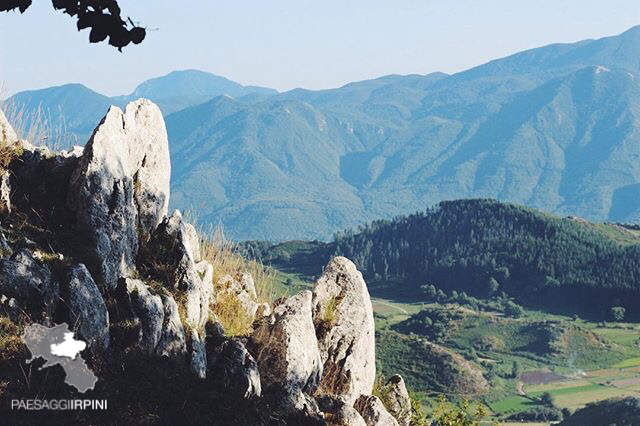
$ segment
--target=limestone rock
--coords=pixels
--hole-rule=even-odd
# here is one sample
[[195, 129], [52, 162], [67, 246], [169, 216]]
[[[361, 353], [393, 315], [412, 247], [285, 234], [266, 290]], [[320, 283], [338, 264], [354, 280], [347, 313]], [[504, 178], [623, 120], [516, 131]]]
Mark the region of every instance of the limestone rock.
[[162, 115], [158, 107], [146, 100], [139, 100], [129, 104], [123, 113], [118, 107], [111, 107], [91, 137], [70, 180], [68, 204], [76, 213], [77, 226], [89, 242], [92, 258], [100, 275], [98, 280], [111, 288], [115, 287], [119, 277], [127, 277], [134, 266], [140, 238], [146, 238], [167, 213], [169, 198], [170, 163], [167, 135]]
[[151, 294], [149, 287], [139, 280], [135, 279], [124, 279], [126, 292], [129, 297], [132, 310], [134, 314], [138, 319], [141, 325], [139, 347], [145, 352], [149, 354], [153, 353], [159, 342], [162, 334], [164, 319], [164, 309], [162, 300], [160, 296]]
[[358, 397], [363, 394], [367, 395], [371, 393], [375, 377], [375, 342], [373, 312], [371, 302], [365, 281], [353, 263], [344, 257], [335, 257], [328, 264], [315, 286], [313, 294], [313, 317], [324, 367], [319, 392], [343, 398], [349, 404], [353, 404]]
[[260, 319], [255, 328], [250, 340], [252, 351], [255, 355], [261, 372], [261, 379], [263, 386], [277, 385], [285, 390], [288, 394], [293, 395], [301, 391], [312, 395], [319, 382], [322, 371], [322, 365], [314, 328], [311, 309], [312, 295], [308, 290], [283, 301], [275, 307], [271, 316]]
[[179, 210], [174, 210], [171, 216], [164, 218], [153, 235], [151, 245], [164, 251], [164, 260], [170, 262], [173, 267], [180, 272], [187, 268], [189, 264], [194, 264], [200, 260], [200, 249], [199, 240], [195, 228], [184, 220]]
[[355, 408], [347, 404], [342, 399], [336, 399], [325, 395], [318, 398], [319, 407], [324, 413], [324, 418], [328, 426], [366, 426], [365, 421]]
[[6, 118], [1, 109], [0, 111], [0, 143], [13, 143], [19, 140], [16, 133]]
[[11, 196], [10, 174], [8, 170], [6, 170], [0, 174], [0, 209], [6, 213], [11, 213]]
[[200, 329], [204, 328], [209, 316], [210, 303], [213, 296], [213, 267], [208, 261], [202, 261], [197, 264], [189, 267], [189, 271], [183, 278], [179, 287], [181, 290], [186, 292], [186, 300], [185, 304], [186, 314], [186, 320], [189, 325]]
[[272, 311], [270, 306], [269, 303], [264, 302], [266, 303], [263, 303], [259, 304], [256, 313], [256, 318], [259, 319], [265, 317], [270, 316]]
[[9, 317], [9, 319], [15, 323], [20, 321], [21, 316], [24, 311], [19, 305], [15, 298], [10, 298], [3, 294], [0, 294], [0, 311], [4, 314]]
[[181, 321], [177, 304], [172, 296], [161, 295], [164, 312], [164, 320], [162, 326], [162, 333], [156, 349], [156, 355], [172, 358], [175, 358], [186, 354], [186, 339], [184, 327]]
[[205, 344], [199, 334], [196, 330], [192, 330], [191, 335], [191, 357], [190, 364], [191, 370], [198, 378], [202, 379], [206, 378], [207, 363], [206, 356]]
[[386, 410], [382, 402], [378, 397], [370, 395], [361, 395], [355, 402], [354, 407], [360, 414], [364, 420], [367, 426], [398, 426], [398, 423], [394, 417], [388, 412]]
[[388, 412], [395, 417], [400, 426], [409, 426], [411, 419], [411, 402], [403, 377], [397, 374], [390, 378], [385, 386], [385, 391], [387, 407]]
[[7, 257], [12, 255], [13, 254], [13, 250], [10, 245], [8, 240], [3, 230], [0, 229], [0, 257]]
[[213, 269], [209, 263], [201, 260], [199, 240], [194, 227], [184, 221], [180, 212], [176, 209], [170, 217], [164, 219], [152, 235], [148, 250], [151, 256], [161, 263], [169, 265], [172, 275], [173, 288], [186, 293], [185, 307], [187, 324], [193, 327], [202, 329], [208, 319], [210, 302], [213, 292]]
[[241, 276], [240, 280], [236, 279], [229, 275], [225, 275], [218, 280], [216, 299], [226, 296], [231, 296], [235, 297], [246, 314], [251, 319], [255, 318], [258, 310], [259, 306], [255, 299], [256, 292], [253, 280], [250, 274], [246, 273]]
[[15, 298], [20, 305], [28, 308], [31, 314], [35, 316], [40, 315], [46, 318], [50, 318], [54, 312], [59, 299], [59, 288], [58, 283], [52, 280], [50, 271], [47, 266], [40, 264], [29, 249], [23, 248], [14, 253], [9, 259], [0, 259], [0, 293], [10, 298]]
[[71, 227], [75, 214], [69, 210], [67, 203], [70, 179], [79, 162], [79, 157], [75, 154], [54, 153], [43, 147], [36, 147], [25, 141], [20, 141], [16, 153], [17, 157], [9, 164], [10, 182], [10, 199], [11, 209], [23, 212], [30, 212], [30, 224], [47, 229], [64, 229], [72, 231]]
[[70, 314], [70, 318], [73, 327], [77, 326], [79, 335], [83, 337], [90, 346], [100, 349], [106, 349], [109, 344], [109, 317], [106, 305], [100, 292], [97, 286], [84, 264], [79, 264], [72, 267], [69, 273], [64, 290], [65, 297]]
[[191, 250], [193, 260], [195, 263], [202, 261], [200, 244], [200, 239], [194, 226], [189, 223], [185, 223], [186, 233], [186, 240]]
[[253, 300], [257, 300], [257, 295], [255, 287], [255, 283], [251, 274], [247, 273], [242, 273], [240, 280], [240, 286]]
[[257, 363], [241, 341], [234, 339], [223, 342], [221, 353], [217, 360], [215, 367], [214, 380], [219, 383], [229, 394], [237, 397], [247, 399], [261, 396], [261, 379]]

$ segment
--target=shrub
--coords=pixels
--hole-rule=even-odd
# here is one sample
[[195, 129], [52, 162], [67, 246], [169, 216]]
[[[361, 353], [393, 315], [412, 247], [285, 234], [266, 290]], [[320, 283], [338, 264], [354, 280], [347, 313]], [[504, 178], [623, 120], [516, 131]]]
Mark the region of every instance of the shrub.
[[551, 407], [535, 407], [525, 411], [519, 412], [512, 415], [507, 418], [507, 420], [518, 421], [537, 422], [541, 422], [558, 421], [563, 419], [563, 413], [559, 409]]
[[437, 426], [478, 426], [483, 419], [487, 416], [487, 411], [481, 404], [477, 404], [475, 409], [472, 409], [470, 403], [465, 400], [459, 405], [451, 404], [453, 403], [447, 401], [445, 397], [442, 394], [439, 398], [439, 402], [434, 413], [434, 420], [432, 425]]

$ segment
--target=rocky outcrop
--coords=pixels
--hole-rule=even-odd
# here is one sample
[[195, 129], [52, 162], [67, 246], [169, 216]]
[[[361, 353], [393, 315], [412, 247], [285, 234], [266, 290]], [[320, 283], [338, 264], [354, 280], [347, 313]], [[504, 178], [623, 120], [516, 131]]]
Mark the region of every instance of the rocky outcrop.
[[396, 374], [389, 379], [385, 386], [385, 401], [386, 407], [389, 412], [398, 422], [400, 426], [409, 426], [411, 419], [411, 400], [402, 376]]
[[0, 294], [15, 299], [18, 305], [27, 309], [35, 319], [41, 319], [47, 324], [52, 316], [57, 306], [59, 298], [59, 284], [52, 279], [50, 269], [38, 261], [31, 250], [27, 248], [21, 248], [8, 259], [0, 259]]
[[161, 357], [175, 358], [187, 354], [187, 341], [184, 328], [180, 316], [178, 305], [172, 296], [165, 294], [159, 295], [153, 294], [149, 287], [143, 281], [135, 279], [123, 279], [123, 289], [126, 293], [125, 298], [135, 319], [140, 325], [140, 330], [138, 342], [138, 347], [148, 354], [154, 354]]
[[313, 394], [317, 387], [322, 373], [322, 365], [314, 328], [311, 309], [312, 295], [308, 290], [296, 295], [280, 301], [275, 307], [272, 314], [258, 321], [251, 338], [251, 348], [256, 358], [261, 374], [261, 379], [263, 386], [277, 386], [284, 390], [285, 394], [300, 399], [299, 393]]
[[125, 295], [128, 299], [127, 303], [132, 311], [134, 318], [140, 323], [140, 329], [138, 343], [139, 348], [148, 354], [152, 354], [160, 341], [164, 320], [164, 312], [163, 303], [161, 297], [153, 294], [149, 291], [149, 287], [140, 280], [134, 279], [123, 279]]
[[65, 296], [66, 304], [69, 311], [70, 320], [72, 325], [77, 328], [79, 334], [92, 348], [103, 350], [107, 348], [109, 344], [109, 315], [105, 303], [97, 286], [84, 264], [79, 264], [72, 267], [62, 291]]
[[371, 394], [375, 377], [375, 342], [373, 312], [368, 290], [361, 274], [352, 262], [343, 257], [335, 257], [329, 263], [315, 286], [313, 293], [313, 319], [316, 330], [320, 352], [323, 362], [323, 372], [318, 392], [342, 398], [349, 404], [353, 404], [359, 396]]
[[6, 213], [11, 213], [11, 195], [10, 174], [8, 170], [3, 171], [5, 172], [0, 173], [0, 210]]
[[398, 426], [398, 422], [385, 408], [382, 402], [378, 397], [370, 395], [361, 395], [355, 402], [354, 407], [363, 418], [367, 426]]
[[170, 279], [172, 288], [184, 292], [186, 296], [185, 306], [186, 314], [186, 321], [189, 326], [202, 330], [209, 316], [209, 308], [213, 292], [213, 268], [208, 262], [201, 259], [199, 238], [195, 229], [192, 225], [184, 221], [180, 212], [176, 210], [170, 217], [164, 219], [152, 235], [149, 245], [149, 254], [156, 262], [167, 266], [172, 275]]
[[[26, 312], [42, 323], [66, 321], [93, 350], [86, 363], [100, 368], [105, 387], [116, 375], [149, 367], [155, 377], [144, 383], [146, 392], [156, 392], [157, 384], [169, 383], [160, 393], [192, 388], [217, 403], [246, 408], [247, 424], [397, 425], [378, 398], [370, 396], [375, 375], [374, 329], [371, 302], [363, 277], [348, 259], [340, 257], [333, 258], [312, 290], [283, 298], [271, 305], [260, 299], [250, 273], [223, 274], [202, 257], [198, 232], [177, 210], [167, 217], [170, 166], [166, 131], [158, 107], [142, 99], [128, 105], [125, 111], [111, 107], [85, 148], [58, 153], [23, 142], [4, 177], [0, 173], [0, 201], [3, 226], [0, 230], [0, 311], [13, 319]], [[406, 415], [408, 397], [401, 378], [389, 384], [390, 408], [399, 419]], [[7, 129], [0, 114], [0, 133], [3, 138], [15, 138]], [[29, 221], [28, 234], [18, 232]], [[221, 324], [230, 327], [226, 336]]]
[[[260, 307], [256, 300], [257, 296], [253, 279], [250, 274], [244, 273], [237, 279], [228, 274], [219, 279], [217, 286], [216, 298], [214, 304], [230, 296], [237, 300], [240, 307], [249, 318], [254, 319], [256, 316]], [[264, 314], [264, 308], [263, 306], [260, 313]]]
[[262, 392], [260, 374], [258, 365], [252, 356], [241, 341], [234, 339], [226, 341], [222, 344], [220, 354], [217, 358], [212, 375], [214, 381], [220, 383], [225, 390], [236, 397], [247, 399], [260, 396]]
[[98, 281], [110, 288], [115, 288], [118, 278], [130, 276], [135, 267], [134, 261], [138, 252], [139, 240], [152, 232], [166, 214], [168, 208], [170, 167], [167, 135], [162, 115], [158, 107], [146, 100], [139, 100], [128, 105], [124, 113], [118, 107], [112, 107], [94, 132], [70, 180], [68, 205], [76, 214], [77, 228], [86, 238], [92, 261], [99, 275]]
[[194, 375], [201, 379], [205, 379], [207, 374], [207, 363], [205, 343], [196, 329], [191, 331], [190, 342], [191, 346], [190, 350], [191, 354], [190, 365], [191, 370]]
[[184, 327], [181, 320], [178, 306], [173, 297], [166, 295], [161, 296], [164, 313], [161, 336], [156, 349], [156, 354], [162, 357], [174, 358], [186, 354], [186, 337]]
[[318, 404], [324, 415], [324, 420], [328, 426], [366, 426], [365, 421], [355, 408], [342, 400], [333, 398], [325, 395], [318, 398]]
[[16, 133], [6, 118], [2, 110], [0, 110], [0, 144], [4, 143], [5, 144], [10, 144], [17, 141], [18, 137]]

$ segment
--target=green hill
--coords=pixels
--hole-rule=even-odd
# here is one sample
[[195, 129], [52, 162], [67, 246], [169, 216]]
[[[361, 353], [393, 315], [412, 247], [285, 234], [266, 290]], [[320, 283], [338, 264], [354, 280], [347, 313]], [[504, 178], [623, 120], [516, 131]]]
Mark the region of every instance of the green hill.
[[394, 296], [405, 295], [415, 300], [422, 285], [431, 284], [443, 291], [463, 291], [472, 296], [486, 298], [505, 293], [527, 306], [561, 311], [568, 314], [580, 314], [607, 321], [611, 306], [623, 306], [628, 319], [640, 317], [640, 240], [637, 235], [637, 228], [620, 225], [596, 224], [575, 218], [561, 218], [524, 207], [485, 199], [442, 201], [437, 207], [408, 216], [373, 222], [356, 230], [338, 233], [333, 243], [282, 243], [271, 246], [255, 243], [247, 244], [253, 251], [278, 268], [295, 270], [297, 264], [305, 266], [298, 271], [308, 276], [318, 274], [322, 263], [332, 254], [345, 255], [354, 261], [377, 292], [384, 291]]

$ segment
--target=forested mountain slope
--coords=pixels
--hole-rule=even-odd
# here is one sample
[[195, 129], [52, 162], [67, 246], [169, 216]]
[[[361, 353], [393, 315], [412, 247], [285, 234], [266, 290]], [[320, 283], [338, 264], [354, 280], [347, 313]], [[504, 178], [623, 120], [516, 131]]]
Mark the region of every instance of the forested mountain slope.
[[231, 98], [220, 99], [170, 115], [166, 120], [173, 145], [174, 164], [190, 164], [174, 174], [175, 206], [197, 209], [202, 220], [224, 223], [230, 235], [238, 239], [327, 238], [334, 230], [381, 218], [414, 211], [446, 199], [488, 197], [515, 202], [562, 214], [578, 215], [589, 219], [627, 221], [640, 219], [640, 124], [640, 88], [639, 84], [640, 30], [638, 26], [619, 36], [574, 44], [547, 46], [498, 60], [468, 71], [449, 76], [442, 74], [390, 76], [323, 91], [293, 90], [254, 104]]
[[[314, 91], [299, 89], [279, 94], [267, 89], [244, 86], [203, 72], [183, 71], [142, 83], [132, 95], [110, 99], [116, 103], [141, 95], [157, 101], [165, 113], [173, 160], [172, 183], [172, 207], [195, 211], [201, 223], [224, 223], [228, 235], [236, 239], [285, 240], [295, 238], [328, 239], [334, 231], [376, 219], [411, 213], [443, 200], [474, 197], [488, 197], [535, 207], [562, 215], [575, 215], [594, 220], [633, 221], [640, 220], [640, 79], [640, 25], [616, 36], [567, 44], [556, 44], [525, 51], [452, 75], [437, 73], [422, 75], [390, 75], [373, 80], [351, 83], [337, 89]], [[42, 103], [55, 108], [80, 132], [86, 117], [91, 126], [99, 117], [90, 107], [78, 112], [78, 102], [60, 102], [48, 91], [38, 91]], [[107, 99], [97, 94], [88, 105], [99, 105]]]
[[333, 243], [283, 243], [272, 246], [256, 243], [247, 244], [253, 252], [282, 269], [295, 268], [304, 272], [321, 270], [321, 262], [316, 265], [307, 261], [340, 254], [352, 258], [361, 271], [390, 294], [416, 296], [420, 294], [420, 285], [431, 284], [448, 292], [456, 290], [480, 297], [490, 297], [504, 292], [528, 306], [560, 310], [566, 313], [588, 315], [604, 319], [613, 305], [623, 306], [630, 317], [640, 317], [640, 232], [637, 226], [626, 227], [620, 225], [591, 223], [575, 218], [561, 218], [516, 205], [481, 199], [442, 202], [436, 207], [423, 212], [390, 220], [376, 221], [357, 230], [338, 233]]

